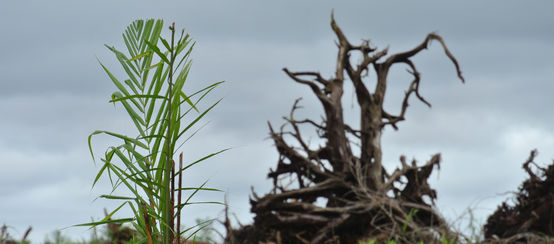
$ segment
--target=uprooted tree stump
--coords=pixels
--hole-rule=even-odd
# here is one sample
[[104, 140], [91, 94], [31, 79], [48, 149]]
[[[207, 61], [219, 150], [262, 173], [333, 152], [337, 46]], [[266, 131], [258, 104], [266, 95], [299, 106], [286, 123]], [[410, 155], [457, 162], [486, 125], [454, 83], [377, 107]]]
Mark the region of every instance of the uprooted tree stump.
[[[325, 116], [321, 124], [309, 119], [297, 120], [294, 116], [299, 106], [296, 100], [285, 124], [277, 131], [269, 124], [270, 135], [280, 155], [276, 169], [267, 174], [273, 181], [273, 191], [260, 198], [254, 191], [250, 209], [255, 215], [253, 224], [234, 230], [226, 217], [227, 235], [225, 243], [354, 243], [365, 238], [381, 240], [396, 239], [400, 241], [423, 240], [434, 241], [440, 234], [452, 238], [456, 235], [448, 229], [445, 220], [433, 209], [436, 192], [428, 185], [427, 180], [435, 167], [439, 167], [441, 155], [435, 154], [425, 165], [417, 165], [414, 159], [409, 165], [403, 155], [400, 159], [400, 166], [389, 174], [383, 166], [382, 158], [381, 135], [384, 128], [391, 125], [397, 131], [397, 123], [404, 120], [410, 96], [414, 94], [424, 104], [431, 106], [419, 93], [420, 75], [411, 58], [428, 47], [432, 40], [438, 41], [455, 67], [459, 79], [464, 82], [458, 63], [447, 47], [441, 36], [434, 33], [429, 34], [422, 43], [411, 50], [387, 56], [388, 48], [378, 51], [370, 45], [370, 40], [364, 40], [359, 46], [351, 45], [331, 15], [331, 26], [338, 39], [338, 54], [335, 76], [327, 79], [316, 72], [292, 72], [285, 68], [284, 72], [296, 82], [308, 86], [323, 106]], [[396, 64], [405, 64], [413, 78], [403, 99], [399, 114], [386, 112], [383, 106], [390, 68]], [[361, 115], [359, 127], [346, 124], [343, 117], [342, 99], [344, 82], [348, 80], [352, 81]], [[307, 142], [301, 133], [300, 126], [312, 126], [324, 142], [315, 148]], [[376, 84], [373, 90], [368, 89], [366, 80], [372, 67], [375, 72]], [[355, 52], [361, 53], [361, 62], [352, 65], [350, 56]], [[296, 189], [290, 189], [285, 180], [294, 183]], [[352, 151], [354, 146], [359, 146], [359, 154]], [[326, 206], [319, 206], [322, 199]], [[291, 126], [285, 131], [285, 125]], [[394, 234], [403, 233], [402, 237]]]
[[[523, 165], [523, 169], [529, 174], [529, 179], [525, 180], [519, 188], [519, 192], [515, 196], [515, 205], [511, 206], [504, 201], [488, 219], [484, 227], [486, 238], [509, 238], [514, 240], [531, 238], [533, 233], [539, 236], [547, 236], [554, 237], [554, 163], [546, 168], [541, 167], [534, 163], [534, 159], [538, 152], [534, 149]], [[538, 174], [534, 173], [530, 166], [532, 163], [540, 173]]]

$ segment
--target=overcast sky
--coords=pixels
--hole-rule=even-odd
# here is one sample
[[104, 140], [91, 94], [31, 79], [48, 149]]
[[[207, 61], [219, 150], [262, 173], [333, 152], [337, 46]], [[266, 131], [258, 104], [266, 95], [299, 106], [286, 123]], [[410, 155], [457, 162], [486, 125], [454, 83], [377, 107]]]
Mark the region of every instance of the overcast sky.
[[[336, 20], [352, 43], [371, 38], [372, 45], [381, 48], [390, 45], [390, 53], [406, 50], [420, 43], [429, 32], [438, 31], [460, 63], [466, 81], [464, 85], [457, 79], [454, 67], [436, 42], [414, 59], [422, 75], [421, 92], [433, 105], [432, 110], [412, 98], [406, 121], [399, 124], [399, 131], [386, 130], [383, 139], [385, 165], [390, 170], [396, 167], [400, 154], [426, 162], [433, 153], [442, 152], [443, 160], [440, 171], [432, 176], [431, 184], [438, 192], [437, 208], [451, 221], [471, 207], [482, 221], [504, 200], [511, 196], [503, 193], [515, 190], [525, 178], [521, 165], [534, 147], [539, 150], [538, 164], [549, 164], [554, 156], [554, 98], [551, 94], [554, 89], [554, 4], [550, 1], [458, 1], [397, 1], [393, 3], [382, 1], [326, 1], [171, 1], [161, 4], [143, 1], [37, 1], [2, 1], [0, 7], [0, 223], [14, 227], [9, 231], [19, 238], [29, 225], [33, 226], [31, 237], [35, 243], [43, 241], [46, 234], [58, 229], [104, 217], [102, 209], [117, 206], [116, 202], [93, 199], [109, 190], [107, 178], [91, 191], [92, 182], [99, 167], [94, 165], [88, 152], [87, 137], [94, 130], [101, 129], [134, 133], [124, 110], [107, 103], [115, 88], [98, 64], [96, 57], [123, 79], [123, 75], [114, 57], [103, 45], [108, 44], [124, 50], [121, 33], [133, 20], [141, 18], [164, 18], [166, 26], [175, 21], [178, 28], [185, 28], [197, 42], [193, 54], [193, 66], [185, 89], [193, 90], [214, 81], [227, 81], [208, 97], [213, 101], [223, 97], [222, 103], [204, 120], [209, 123], [183, 149], [186, 159], [191, 160], [229, 146], [233, 149], [191, 170], [186, 178], [187, 185], [197, 185], [209, 178], [209, 185], [228, 192], [230, 208], [242, 223], [251, 223], [248, 199], [252, 185], [258, 194], [267, 193], [272, 183], [265, 178], [270, 167], [276, 167], [277, 154], [268, 137], [267, 120], [278, 127], [297, 97], [304, 97], [302, 110], [297, 114], [318, 119], [323, 112], [309, 89], [288, 79], [281, 69], [287, 67], [293, 71], [319, 71], [326, 77], [331, 77], [336, 57], [335, 37], [329, 25], [331, 11], [334, 7]], [[397, 112], [403, 94], [411, 80], [404, 67], [393, 68], [389, 82], [386, 107]], [[184, 212], [189, 225], [195, 217], [221, 217], [221, 206], [197, 206]], [[345, 114], [353, 124], [357, 124], [352, 91], [344, 93]], [[92, 143], [96, 152], [103, 152], [109, 144], [117, 141], [98, 136]], [[86, 228], [68, 228], [62, 232], [74, 238], [90, 238]], [[223, 194], [204, 194], [199, 198], [223, 201]]]

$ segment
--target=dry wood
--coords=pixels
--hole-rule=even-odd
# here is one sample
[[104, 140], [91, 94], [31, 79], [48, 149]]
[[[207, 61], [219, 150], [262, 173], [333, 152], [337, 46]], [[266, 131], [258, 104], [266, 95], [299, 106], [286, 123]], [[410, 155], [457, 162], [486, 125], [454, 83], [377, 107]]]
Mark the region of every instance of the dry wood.
[[[418, 166], [414, 160], [409, 166], [401, 157], [401, 166], [389, 175], [383, 166], [381, 140], [383, 129], [388, 125], [398, 130], [397, 123], [404, 120], [410, 96], [414, 94], [419, 101], [431, 106], [419, 93], [420, 75], [411, 58], [427, 47], [432, 40], [438, 41], [453, 64], [460, 80], [464, 82], [458, 62], [449, 50], [441, 36], [434, 33], [429, 34], [421, 44], [408, 51], [387, 56], [388, 49], [379, 51], [371, 46], [368, 39], [357, 46], [350, 43], [332, 16], [331, 27], [338, 39], [338, 54], [334, 77], [326, 78], [316, 71], [293, 72], [286, 68], [282, 69], [293, 81], [309, 87], [323, 107], [324, 119], [320, 124], [310, 119], [296, 120], [295, 115], [299, 108], [300, 99], [296, 100], [284, 125], [277, 130], [269, 123], [270, 136], [280, 156], [276, 168], [267, 175], [273, 180], [273, 190], [262, 197], [253, 192], [251, 211], [255, 214], [254, 224], [233, 231], [227, 218], [226, 224], [228, 232], [226, 243], [279, 243], [354, 243], [364, 237], [386, 233], [398, 233], [413, 208], [418, 210], [407, 225], [406, 233], [415, 233], [423, 229], [436, 233], [446, 233], [449, 238], [455, 236], [448, 229], [444, 220], [433, 208], [436, 193], [427, 183], [430, 173], [440, 165], [440, 155], [436, 154], [424, 165]], [[405, 64], [414, 78], [406, 91], [399, 114], [387, 113], [383, 107], [390, 68], [396, 64]], [[344, 122], [342, 102], [344, 84], [352, 81], [361, 118], [357, 127]], [[325, 143], [314, 147], [307, 142], [301, 133], [301, 127], [313, 127]], [[377, 81], [374, 89], [369, 89], [365, 80], [370, 75], [375, 76]], [[351, 55], [355, 52], [361, 53], [361, 61], [356, 64], [351, 63]], [[361, 148], [357, 154], [352, 148], [357, 145]], [[290, 183], [284, 185], [284, 181], [295, 183], [292, 188]]]

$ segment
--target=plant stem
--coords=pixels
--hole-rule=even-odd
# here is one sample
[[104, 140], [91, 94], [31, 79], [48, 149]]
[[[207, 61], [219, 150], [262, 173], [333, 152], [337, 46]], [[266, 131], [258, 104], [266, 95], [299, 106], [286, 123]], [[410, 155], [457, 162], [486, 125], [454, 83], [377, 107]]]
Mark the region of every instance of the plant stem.
[[170, 183], [169, 185], [170, 178], [171, 166], [170, 164], [172, 155], [171, 148], [172, 137], [171, 139], [172, 120], [171, 115], [172, 115], [173, 89], [173, 75], [174, 53], [174, 45], [175, 23], [170, 26], [171, 34], [170, 59], [169, 69], [168, 92], [168, 110], [167, 121], [168, 125], [166, 137], [166, 155], [164, 177], [164, 188], [165, 192], [164, 203], [164, 224], [163, 229], [166, 231], [163, 231], [163, 243], [166, 244], [172, 243], [171, 233], [173, 230], [171, 229], [170, 222], [172, 221], [172, 217], [170, 214], [170, 208], [172, 208], [169, 195], [170, 195]]
[[171, 160], [172, 164], [171, 179], [171, 195], [170, 193], [171, 201], [170, 217], [171, 216], [170, 228], [172, 231], [170, 235], [171, 238], [169, 239], [174, 240], [174, 233], [175, 209], [175, 198], [174, 194], [175, 188], [175, 164], [174, 160]]
[[[179, 158], [179, 170], [178, 187], [179, 191], [178, 192], [178, 197], [177, 206], [180, 206], [181, 204], [181, 198], [182, 178], [182, 172], [181, 172], [183, 160], [183, 154], [181, 151]], [[177, 210], [177, 232], [176, 230], [177, 236], [177, 244], [180, 244], [180, 228], [181, 212], [179, 207]]]
[[147, 205], [143, 203], [142, 207], [143, 209], [143, 216], [145, 220], [145, 226], [147, 238], [148, 244], [152, 244], [153, 243], [152, 240], [151, 230], [150, 219], [147, 212]]

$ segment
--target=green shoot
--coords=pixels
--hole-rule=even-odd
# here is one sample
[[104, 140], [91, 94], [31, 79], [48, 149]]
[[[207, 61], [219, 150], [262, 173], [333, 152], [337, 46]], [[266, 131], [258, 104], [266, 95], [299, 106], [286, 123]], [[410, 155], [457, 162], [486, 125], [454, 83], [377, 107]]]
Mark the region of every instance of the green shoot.
[[[219, 101], [215, 102], [203, 111], [197, 106], [201, 100], [221, 82], [214, 83], [189, 95], [183, 89], [191, 67], [190, 53], [194, 44], [189, 35], [182, 32], [180, 37], [176, 39], [174, 22], [169, 28], [171, 36], [167, 40], [161, 37], [163, 20], [137, 20], [127, 27], [123, 35], [128, 55], [111, 46], [106, 46], [115, 56], [128, 77], [120, 81], [104, 64], [99, 63], [117, 89], [111, 96], [110, 102], [122, 105], [138, 134], [132, 136], [101, 130], [94, 131], [88, 138], [89, 148], [92, 157], [95, 158], [92, 148], [92, 136], [103, 134], [122, 140], [120, 145], [108, 146], [101, 161], [104, 163], [94, 179], [93, 186], [104, 176], [108, 176], [113, 188], [112, 193], [101, 195], [100, 198], [122, 201], [121, 205], [100, 221], [79, 225], [94, 227], [98, 225], [112, 223], [131, 223], [140, 234], [138, 242], [149, 243], [180, 243], [181, 236], [185, 231], [180, 230], [180, 218], [183, 207], [191, 204], [190, 199], [200, 191], [220, 191], [216, 189], [204, 187], [205, 183], [198, 187], [182, 187], [182, 179], [186, 169], [226, 150], [221, 150], [199, 159], [183, 165], [183, 153], [180, 154], [178, 165], [175, 164], [176, 151], [184, 142], [185, 134], [216, 105]], [[113, 215], [124, 206], [129, 206], [135, 215], [130, 218], [112, 219]], [[130, 195], [112, 195], [118, 187], [124, 187]], [[197, 113], [188, 124], [182, 122], [191, 110]], [[190, 193], [183, 203], [181, 195], [186, 192]], [[164, 45], [159, 46], [158, 40]]]

